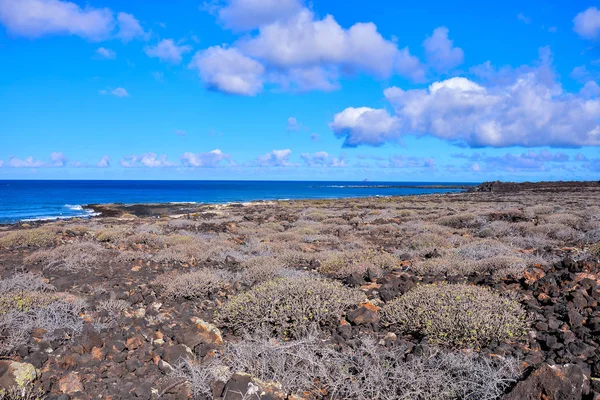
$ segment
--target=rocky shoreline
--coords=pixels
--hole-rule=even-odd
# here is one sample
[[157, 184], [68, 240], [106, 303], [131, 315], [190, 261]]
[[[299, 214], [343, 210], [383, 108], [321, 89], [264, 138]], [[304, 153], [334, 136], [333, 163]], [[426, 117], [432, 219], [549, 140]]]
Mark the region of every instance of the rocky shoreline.
[[[600, 399], [600, 206], [599, 184], [501, 185], [492, 182], [471, 193], [406, 197], [273, 202], [221, 205], [93, 205], [102, 217], [29, 225], [18, 224], [0, 233], [0, 342], [4, 358], [0, 362], [0, 387], [5, 398], [90, 399], [245, 399], [393, 398], [411, 392], [414, 398], [430, 398], [424, 383], [397, 384], [418, 369], [431, 384], [438, 377], [440, 398]], [[483, 319], [450, 315], [456, 326], [404, 326], [393, 319], [391, 306], [418, 289], [481, 288], [523, 311], [523, 335], [512, 330], [502, 339], [490, 336]], [[346, 296], [349, 305], [322, 305], [299, 318], [288, 309], [298, 304], [310, 308], [315, 302], [328, 300], [326, 295], [303, 302], [321, 290]], [[268, 291], [270, 300], [238, 320], [238, 313]], [[393, 361], [395, 371], [375, 372], [381, 360]], [[332, 365], [352, 362], [352, 376], [344, 375]], [[315, 379], [301, 380], [290, 357]], [[462, 376], [470, 386], [444, 381], [440, 376]], [[15, 335], [15, 320], [27, 329], [24, 338]], [[394, 393], [369, 389], [386, 381]], [[466, 312], [473, 312], [485, 299], [477, 297]], [[455, 312], [452, 304], [442, 304], [444, 312]], [[435, 375], [429, 364], [433, 360], [438, 364]], [[285, 302], [299, 292], [298, 301]], [[410, 307], [438, 307], [438, 303]], [[254, 317], [263, 328], [251, 325]], [[487, 376], [484, 385], [476, 376]]]

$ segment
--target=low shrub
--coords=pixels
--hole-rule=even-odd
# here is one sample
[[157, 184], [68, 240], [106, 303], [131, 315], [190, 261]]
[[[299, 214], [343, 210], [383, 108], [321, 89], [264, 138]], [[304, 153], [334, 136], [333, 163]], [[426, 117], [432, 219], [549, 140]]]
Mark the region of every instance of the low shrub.
[[55, 231], [47, 227], [39, 227], [41, 228], [26, 229], [14, 231], [8, 233], [0, 238], [0, 247], [6, 248], [27, 247], [42, 247], [52, 245], [56, 239], [56, 235]]
[[[312, 337], [301, 340], [281, 342], [272, 340], [249, 338], [226, 346], [221, 357], [207, 364], [184, 361], [176, 367], [172, 376], [189, 382], [194, 398], [212, 398], [211, 384], [217, 380], [225, 382], [235, 373], [246, 373], [263, 382], [276, 382], [285, 394], [311, 398], [322, 398], [325, 392], [331, 400], [352, 399], [392, 399], [443, 400], [466, 399], [491, 400], [499, 398], [519, 377], [520, 371], [516, 360], [507, 358], [490, 359], [475, 353], [433, 351], [420, 356], [405, 357], [406, 349], [399, 345], [390, 349], [376, 345], [376, 340], [366, 337], [357, 345], [339, 352], [329, 344]], [[250, 398], [250, 392], [240, 394], [245, 398]]]
[[479, 228], [485, 223], [485, 219], [482, 217], [474, 214], [468, 213], [461, 213], [463, 214], [458, 214], [441, 217], [437, 220], [438, 224], [456, 229], [473, 228]]
[[223, 305], [218, 314], [219, 324], [237, 333], [251, 333], [264, 330], [279, 337], [297, 337], [312, 329], [317, 329], [326, 324], [337, 324], [348, 309], [366, 299], [365, 295], [358, 290], [346, 288], [338, 282], [312, 277], [299, 276], [299, 277], [275, 279], [257, 286], [247, 292], [239, 294]]
[[204, 268], [195, 271], [184, 273], [179, 273], [175, 271], [161, 275], [154, 280], [153, 284], [159, 287], [161, 293], [167, 297], [174, 299], [183, 298], [189, 299], [196, 298], [203, 298], [221, 289], [223, 285], [231, 282], [231, 278], [225, 271], [214, 269]]
[[106, 249], [100, 244], [93, 242], [75, 242], [69, 244], [63, 245], [47, 250], [40, 250], [26, 257], [25, 261], [29, 263], [42, 263], [44, 268], [71, 272], [90, 271], [107, 263], [118, 254], [115, 251]]
[[259, 257], [254, 257], [247, 260], [242, 264], [241, 278], [242, 282], [248, 285], [253, 285], [265, 282], [274, 278], [292, 275], [297, 271], [284, 268], [283, 262], [272, 256], [257, 256]]
[[46, 335], [50, 340], [60, 333], [78, 334], [83, 328], [83, 321], [79, 316], [80, 311], [85, 307], [85, 302], [72, 296], [53, 292], [53, 287], [45, 283], [41, 277], [30, 274], [17, 274], [11, 278], [0, 281], [0, 349], [0, 355], [10, 354], [29, 340], [29, 335], [34, 328], [40, 328], [46, 331]]
[[494, 340], [500, 342], [517, 340], [524, 335], [527, 327], [525, 312], [516, 301], [499, 295], [487, 288], [460, 284], [419, 285], [386, 305], [381, 311], [383, 322], [389, 325], [393, 324], [399, 333], [426, 336], [431, 343], [451, 347], [474, 347], [485, 346]]

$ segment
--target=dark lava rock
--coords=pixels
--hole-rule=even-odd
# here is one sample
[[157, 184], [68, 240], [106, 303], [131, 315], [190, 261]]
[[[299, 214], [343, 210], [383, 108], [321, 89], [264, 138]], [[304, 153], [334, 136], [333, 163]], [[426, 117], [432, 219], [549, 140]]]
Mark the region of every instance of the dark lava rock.
[[182, 344], [170, 346], [165, 347], [162, 357], [166, 362], [172, 365], [178, 364], [179, 360], [187, 358], [188, 359], [192, 359], [194, 356], [194, 354], [190, 348]]
[[504, 397], [504, 400], [580, 400], [583, 396], [588, 394], [590, 389], [589, 378], [585, 376], [580, 366], [569, 364], [562, 366], [551, 366], [546, 364], [534, 371], [528, 378], [523, 381], [518, 383], [512, 391]]

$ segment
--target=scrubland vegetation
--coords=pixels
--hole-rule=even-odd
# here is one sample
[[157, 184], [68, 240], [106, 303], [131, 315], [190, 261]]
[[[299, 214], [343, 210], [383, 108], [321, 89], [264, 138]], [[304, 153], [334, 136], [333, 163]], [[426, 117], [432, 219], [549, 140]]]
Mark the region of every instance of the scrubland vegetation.
[[600, 332], [600, 279], [597, 262], [600, 255], [600, 199], [600, 191], [588, 190], [581, 192], [480, 193], [391, 198], [270, 202], [250, 205], [198, 206], [194, 209], [138, 218], [130, 215], [7, 227], [0, 231], [0, 352], [11, 360], [34, 365], [39, 374], [28, 383], [5, 388], [4, 398], [19, 398], [19, 391], [55, 398], [65, 392], [73, 398], [143, 398], [150, 399], [261, 398], [263, 392], [282, 399], [384, 399], [498, 399], [542, 364], [577, 364], [586, 376], [600, 379], [600, 358], [595, 334]]

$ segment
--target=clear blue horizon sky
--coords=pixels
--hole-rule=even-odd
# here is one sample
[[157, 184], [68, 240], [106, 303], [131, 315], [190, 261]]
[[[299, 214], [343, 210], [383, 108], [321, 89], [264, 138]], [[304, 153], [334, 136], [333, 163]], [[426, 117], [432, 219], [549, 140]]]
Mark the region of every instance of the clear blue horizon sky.
[[124, 179], [341, 180], [469, 182], [492, 180], [551, 180], [598, 179], [600, 171], [600, 12], [592, 1], [504, 2], [499, 6], [491, 2], [426, 0], [400, 7], [393, 1], [258, 0], [192, 1], [126, 1], [0, 0], [0, 179]]

